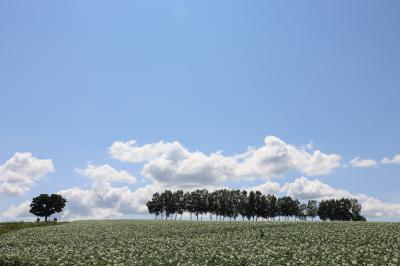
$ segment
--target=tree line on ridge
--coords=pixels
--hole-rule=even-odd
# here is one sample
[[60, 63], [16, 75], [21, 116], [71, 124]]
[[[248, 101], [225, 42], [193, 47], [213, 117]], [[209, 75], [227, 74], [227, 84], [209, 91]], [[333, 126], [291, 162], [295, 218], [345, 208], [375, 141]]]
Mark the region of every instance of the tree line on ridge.
[[181, 221], [183, 213], [189, 213], [191, 221], [194, 214], [197, 220], [203, 220], [203, 215], [209, 215], [209, 220], [236, 220], [240, 215], [243, 220], [255, 220], [264, 219], [271, 220], [282, 219], [286, 221], [291, 217], [301, 220], [313, 219], [318, 216], [320, 220], [341, 221], [363, 221], [367, 220], [361, 214], [362, 205], [355, 199], [347, 199], [347, 198], [323, 200], [319, 202], [315, 200], [310, 200], [305, 203], [301, 203], [300, 201], [289, 196], [277, 197], [274, 195], [264, 195], [259, 191], [234, 190], [222, 189], [210, 192], [205, 189], [190, 192], [165, 190], [163, 193], [154, 193], [152, 199], [146, 204], [150, 214], [154, 214], [156, 219], [177, 219], [178, 215]]

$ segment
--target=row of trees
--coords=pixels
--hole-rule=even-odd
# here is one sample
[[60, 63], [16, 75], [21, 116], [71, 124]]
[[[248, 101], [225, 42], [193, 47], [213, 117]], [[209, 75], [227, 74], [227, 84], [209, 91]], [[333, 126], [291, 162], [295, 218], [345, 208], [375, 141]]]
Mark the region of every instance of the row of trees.
[[197, 220], [202, 219], [204, 214], [209, 214], [210, 220], [224, 220], [227, 218], [236, 220], [239, 215], [244, 219], [250, 220], [267, 219], [274, 220], [278, 217], [287, 220], [291, 217], [302, 220], [309, 218], [314, 219], [317, 215], [322, 220], [327, 220], [360, 221], [365, 219], [361, 214], [361, 204], [355, 199], [338, 199], [324, 200], [318, 203], [316, 200], [310, 200], [306, 203], [301, 203], [299, 200], [286, 196], [278, 198], [274, 195], [263, 195], [260, 191], [232, 190], [224, 189], [211, 192], [203, 189], [190, 192], [186, 192], [179, 190], [174, 192], [167, 190], [161, 193], [155, 193], [152, 198], [147, 204], [149, 213], [155, 215], [155, 219], [159, 217], [167, 219], [177, 218], [182, 219], [183, 213], [189, 213], [191, 219], [194, 214]]

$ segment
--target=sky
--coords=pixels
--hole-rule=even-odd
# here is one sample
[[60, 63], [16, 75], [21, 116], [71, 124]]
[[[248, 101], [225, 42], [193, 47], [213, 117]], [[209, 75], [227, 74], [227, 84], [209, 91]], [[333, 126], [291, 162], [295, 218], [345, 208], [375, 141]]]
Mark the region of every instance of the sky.
[[257, 189], [265, 193], [293, 196], [302, 200], [341, 197], [355, 197], [363, 204], [363, 213], [369, 220], [400, 221], [400, 125], [398, 118], [400, 111], [400, 3], [396, 1], [308, 1], [67, 1], [0, 1], [0, 220], [35, 219], [29, 213], [29, 200], [42, 193], [59, 193], [68, 199], [67, 207], [58, 217], [65, 220], [147, 217], [146, 203], [154, 192], [172, 189], [222, 188]]

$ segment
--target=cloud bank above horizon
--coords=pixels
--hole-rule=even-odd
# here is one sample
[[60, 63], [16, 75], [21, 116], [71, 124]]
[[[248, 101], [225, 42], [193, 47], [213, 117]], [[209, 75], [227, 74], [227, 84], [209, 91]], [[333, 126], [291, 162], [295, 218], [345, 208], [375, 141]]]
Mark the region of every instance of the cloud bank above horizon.
[[[227, 187], [230, 182], [238, 183], [252, 180], [260, 181], [260, 185], [247, 188], [273, 194], [286, 194], [302, 200], [348, 197], [357, 198], [363, 205], [363, 214], [368, 217], [392, 217], [400, 215], [400, 203], [387, 203], [361, 193], [353, 193], [343, 189], [333, 187], [320, 181], [317, 176], [328, 176], [338, 168], [347, 167], [366, 168], [380, 165], [376, 159], [362, 159], [358, 156], [345, 164], [339, 154], [327, 153], [314, 149], [313, 145], [293, 146], [274, 136], [267, 136], [261, 147], [249, 147], [246, 151], [232, 155], [225, 155], [220, 151], [208, 154], [198, 151], [191, 151], [177, 141], [170, 142], [160, 141], [139, 146], [136, 140], [122, 141], [115, 141], [108, 149], [110, 157], [126, 164], [133, 164], [141, 168], [136, 176], [125, 170], [116, 169], [109, 164], [101, 164], [87, 163], [85, 168], [75, 167], [75, 173], [90, 180], [90, 188], [73, 187], [57, 191], [69, 201], [61, 219], [73, 220], [78, 219], [99, 219], [116, 218], [147, 212], [146, 203], [155, 192], [167, 189], [176, 189], [193, 190], [199, 188], [215, 189]], [[0, 167], [0, 197], [9, 197], [24, 194], [40, 181], [42, 177], [55, 171], [51, 159], [37, 159], [29, 153], [17, 153]], [[25, 201], [16, 206], [12, 206], [0, 215], [7, 219], [16, 219], [29, 216], [29, 201]], [[381, 164], [397, 164], [400, 155], [396, 155], [391, 159], [385, 158], [380, 161]], [[290, 174], [299, 176], [291, 182], [278, 183], [279, 179]], [[137, 188], [131, 189], [132, 184]]]

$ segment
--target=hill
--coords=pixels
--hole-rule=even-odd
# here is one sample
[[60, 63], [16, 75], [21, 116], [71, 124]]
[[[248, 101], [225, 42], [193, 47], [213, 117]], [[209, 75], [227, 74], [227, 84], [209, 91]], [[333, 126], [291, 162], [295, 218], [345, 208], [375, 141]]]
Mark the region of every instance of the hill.
[[398, 265], [400, 256], [400, 223], [342, 222], [232, 222], [118, 221], [79, 221], [56, 226], [31, 228], [10, 232], [0, 236], [0, 265], [131, 265], [213, 265], [217, 264], [244, 265], [333, 265], [337, 264], [352, 265]]

